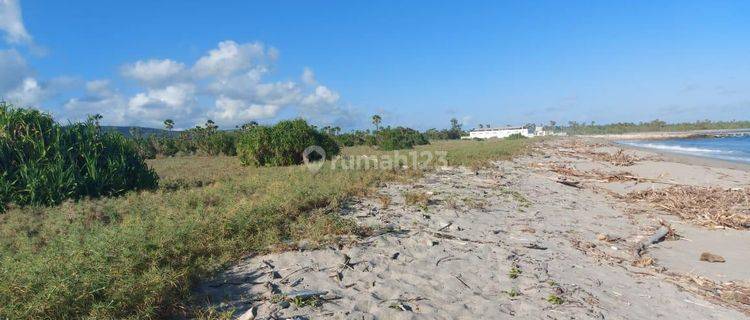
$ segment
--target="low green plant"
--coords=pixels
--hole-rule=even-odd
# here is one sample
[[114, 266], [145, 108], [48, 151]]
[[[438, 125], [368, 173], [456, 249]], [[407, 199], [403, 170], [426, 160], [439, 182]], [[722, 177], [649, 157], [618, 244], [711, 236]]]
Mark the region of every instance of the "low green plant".
[[564, 303], [564, 300], [560, 297], [559, 296], [554, 294], [550, 294], [547, 299], [548, 302], [555, 305], [560, 305]]
[[508, 275], [510, 279], [515, 279], [519, 277], [522, 273], [522, 272], [517, 266], [513, 266], [509, 271]]
[[[309, 146], [319, 146], [325, 151], [326, 157], [330, 158], [338, 154], [340, 150], [338, 145], [331, 136], [320, 132], [312, 126], [308, 125], [306, 121], [301, 119], [282, 121], [273, 126], [255, 126], [246, 130], [241, 135], [236, 149], [242, 165], [263, 166], [284, 166], [301, 164], [303, 160], [303, 153]], [[315, 152], [309, 156], [316, 156]]]
[[520, 291], [516, 288], [512, 288], [511, 290], [506, 291], [509, 297], [513, 298], [517, 297], [521, 295]]

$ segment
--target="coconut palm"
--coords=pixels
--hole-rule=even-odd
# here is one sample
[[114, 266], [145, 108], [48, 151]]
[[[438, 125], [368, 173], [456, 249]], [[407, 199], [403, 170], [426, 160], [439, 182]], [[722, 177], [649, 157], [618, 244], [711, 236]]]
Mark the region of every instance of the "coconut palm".
[[164, 125], [167, 130], [172, 131], [173, 127], [174, 129], [174, 124], [175, 124], [173, 120], [171, 119], [167, 119], [164, 121]]
[[380, 125], [382, 120], [381, 116], [377, 114], [372, 116], [372, 122], [376, 127], [376, 131], [379, 131], [380, 129]]

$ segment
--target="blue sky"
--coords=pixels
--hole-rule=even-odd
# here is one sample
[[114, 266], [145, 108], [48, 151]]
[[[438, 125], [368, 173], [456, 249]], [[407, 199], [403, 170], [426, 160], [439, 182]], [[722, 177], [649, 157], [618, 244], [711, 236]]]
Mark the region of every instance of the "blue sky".
[[332, 124], [348, 128], [368, 128], [370, 114], [382, 114], [385, 124], [410, 126], [421, 129], [448, 126], [449, 118], [457, 117], [469, 128], [481, 123], [495, 125], [579, 121], [588, 122], [645, 121], [657, 118], [673, 121], [748, 119], [750, 108], [750, 2], [746, 1], [356, 1], [234, 1], [217, 4], [205, 1], [32, 1], [0, 0], [0, 96], [13, 102], [49, 111], [61, 120], [74, 120], [99, 112], [107, 124], [159, 126], [164, 118], [175, 118], [178, 127], [189, 127], [210, 118], [226, 128], [252, 120], [268, 123], [301, 115], [320, 125]]

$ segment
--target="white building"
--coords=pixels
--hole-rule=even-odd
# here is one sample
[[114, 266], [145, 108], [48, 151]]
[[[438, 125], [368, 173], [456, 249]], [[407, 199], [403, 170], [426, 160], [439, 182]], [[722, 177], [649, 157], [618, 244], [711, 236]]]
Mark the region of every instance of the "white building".
[[469, 136], [468, 138], [472, 139], [477, 138], [481, 139], [498, 138], [505, 138], [515, 134], [519, 134], [525, 137], [533, 137], [534, 133], [529, 128], [525, 127], [503, 127], [499, 128], [484, 128], [474, 129], [469, 132]]

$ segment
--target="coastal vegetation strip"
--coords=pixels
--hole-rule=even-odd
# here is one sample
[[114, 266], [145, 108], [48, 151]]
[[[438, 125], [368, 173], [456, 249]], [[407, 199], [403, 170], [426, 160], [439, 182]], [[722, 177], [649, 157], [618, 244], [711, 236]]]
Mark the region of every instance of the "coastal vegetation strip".
[[[11, 205], [0, 217], [0, 318], [155, 318], [185, 313], [182, 303], [188, 298], [193, 284], [249, 254], [294, 248], [302, 239], [313, 245], [335, 242], [339, 236], [368, 232], [337, 213], [339, 206], [351, 197], [369, 195], [380, 182], [408, 178], [430, 168], [405, 166], [383, 170], [370, 168], [326, 166], [314, 174], [304, 166], [266, 167], [241, 166], [238, 157], [222, 155], [176, 157], [148, 160], [148, 164], [160, 177], [158, 189], [126, 192], [118, 197], [86, 198], [47, 207]], [[492, 141], [440, 141], [416, 147], [415, 152], [445, 151], [448, 165], [484, 166], [493, 160], [506, 159], [526, 150], [526, 140], [496, 140]], [[362, 146], [341, 149], [341, 157], [386, 156], [387, 151]]]

